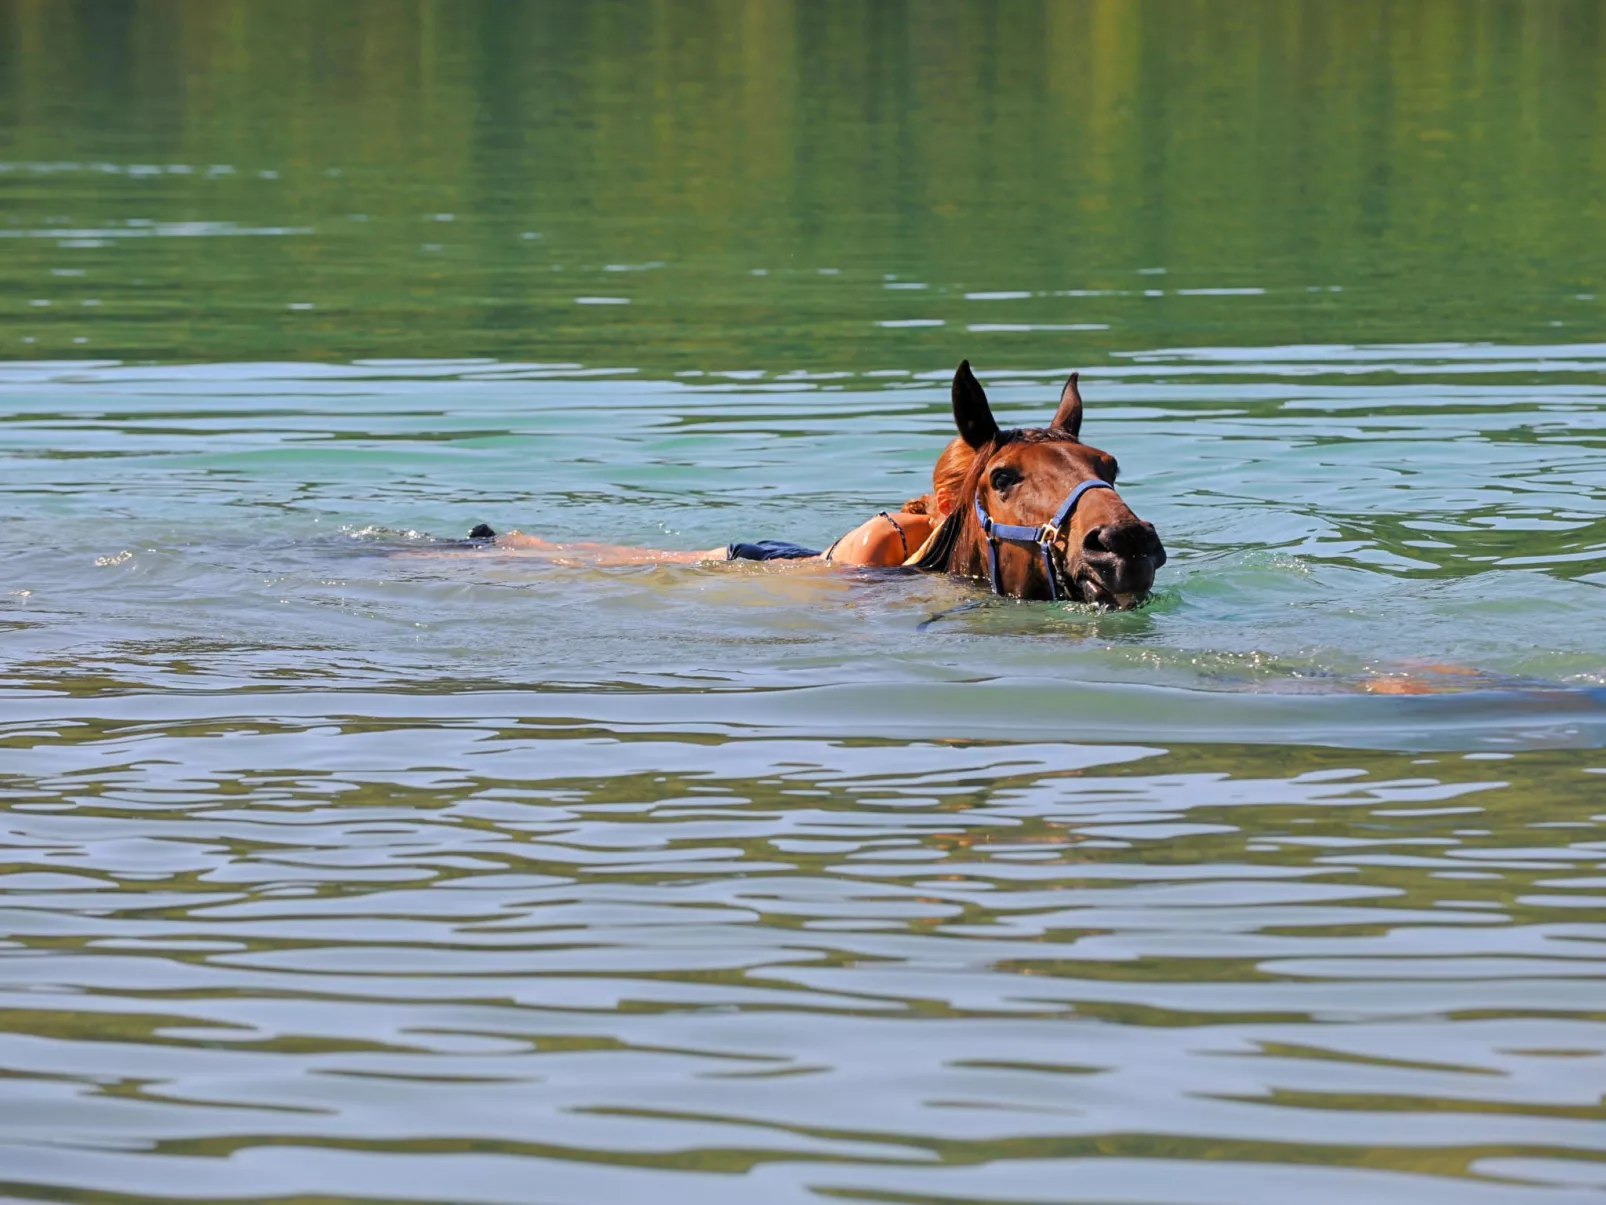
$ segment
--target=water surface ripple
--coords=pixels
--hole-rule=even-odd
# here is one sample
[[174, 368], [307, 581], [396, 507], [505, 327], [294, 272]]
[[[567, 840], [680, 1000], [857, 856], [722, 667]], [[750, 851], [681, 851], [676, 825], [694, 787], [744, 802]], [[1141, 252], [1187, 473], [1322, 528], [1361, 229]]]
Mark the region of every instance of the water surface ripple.
[[[1124, 494], [1162, 529], [1173, 556], [1154, 604], [1130, 615], [995, 601], [940, 579], [711, 567], [602, 569], [454, 550], [447, 541], [475, 522], [686, 548], [773, 534], [814, 541], [919, 488], [948, 427], [942, 365], [887, 379], [659, 381], [500, 361], [166, 367], [33, 362], [0, 367], [5, 467], [0, 712], [0, 1185], [19, 1200], [151, 1200], [1177, 1202], [1598, 1202], [1606, 1185], [1603, 829], [1601, 346], [1181, 349], [1122, 357], [1087, 374], [1088, 437], [1121, 457]], [[1038, 421], [1058, 373], [982, 365], [1004, 421]]]
[[273, 694], [252, 694], [255, 716], [214, 717], [206, 695], [154, 718], [25, 719], [15, 694], [7, 705], [3, 997], [7, 1109], [0, 1123], [4, 1180], [117, 1199], [333, 1196], [387, 1200], [867, 1200], [1597, 1200], [1606, 1037], [1601, 1021], [1603, 813], [1583, 779], [1606, 765], [1565, 751], [1431, 756], [1270, 747], [850, 740], [567, 724], [548, 715], [482, 717], [489, 699], [421, 700], [408, 717], [276, 715]]
[[[9, 1204], [797, 1205], [836, 1201], [937, 1205], [1597, 1205], [1606, 1204], [1606, 119], [1606, 8], [1596, 0], [1313, 4], [945, 0], [939, 6], [789, 0], [95, 4], [0, 0], [0, 1197]], [[960, 358], [973, 362], [1004, 424], [1041, 424], [1071, 370], [1082, 372], [1087, 439], [1119, 458], [1122, 496], [1161, 532], [1171, 558], [1142, 611], [1017, 603], [938, 577], [723, 564], [607, 567], [462, 549], [472, 525], [688, 550], [777, 537], [817, 545], [919, 493], [952, 429], [947, 385]]]

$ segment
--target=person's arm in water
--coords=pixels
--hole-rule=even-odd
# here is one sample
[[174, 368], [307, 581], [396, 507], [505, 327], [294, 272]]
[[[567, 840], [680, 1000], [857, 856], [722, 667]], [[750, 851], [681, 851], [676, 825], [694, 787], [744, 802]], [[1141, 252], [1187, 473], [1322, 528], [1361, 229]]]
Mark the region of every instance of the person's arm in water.
[[[925, 544], [939, 521], [920, 513], [879, 514], [841, 537], [831, 548], [826, 563], [839, 566], [900, 566]], [[537, 555], [562, 563], [574, 561], [601, 566], [639, 564], [691, 564], [731, 559], [728, 547], [694, 551], [662, 550], [585, 541], [553, 541], [513, 530], [495, 538], [497, 549]], [[789, 555], [781, 559], [818, 561], [822, 558]]]
[[663, 550], [586, 541], [553, 541], [514, 530], [495, 537], [495, 547], [505, 550], [536, 554], [560, 563], [579, 562], [598, 566], [638, 564], [685, 564], [727, 560], [727, 549], [723, 546], [715, 549], [690, 551], [678, 550]]
[[776, 560], [840, 566], [896, 567], [909, 563], [920, 554], [941, 525], [950, 503], [949, 491], [940, 487], [935, 493], [908, 502], [898, 513], [881, 512], [839, 538], [823, 555], [802, 547], [771, 541], [694, 551], [662, 550], [589, 541], [553, 541], [514, 530], [497, 536], [487, 525], [476, 526], [469, 538], [493, 541], [497, 549], [539, 556], [561, 563], [583, 562], [591, 565], [690, 564], [730, 560]]

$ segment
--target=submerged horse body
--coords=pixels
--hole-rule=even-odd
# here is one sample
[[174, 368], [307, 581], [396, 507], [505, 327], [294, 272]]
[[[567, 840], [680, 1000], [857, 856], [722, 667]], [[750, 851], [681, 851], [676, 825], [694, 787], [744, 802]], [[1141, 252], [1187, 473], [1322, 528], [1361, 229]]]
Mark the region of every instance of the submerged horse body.
[[837, 541], [824, 554], [774, 540], [691, 553], [549, 540], [516, 532], [501, 537], [483, 524], [470, 533], [470, 539], [493, 541], [502, 549], [562, 558], [578, 557], [595, 564], [684, 563], [734, 559], [811, 561], [822, 566], [901, 566], [988, 582], [994, 593], [1027, 599], [1083, 601], [1125, 609], [1142, 603], [1167, 556], [1153, 528], [1133, 513], [1115, 489], [1118, 466], [1112, 455], [1080, 442], [1083, 405], [1076, 373], [1071, 376], [1048, 428], [999, 429], [983, 389], [964, 360], [952, 380], [953, 416], [959, 434], [936, 464], [932, 493], [910, 503], [896, 516], [883, 512]]
[[718, 561], [769, 561], [812, 562], [822, 567], [905, 567], [920, 558], [958, 501], [975, 453], [962, 438], [954, 438], [934, 465], [931, 492], [905, 502], [896, 515], [885, 510], [833, 541], [823, 552], [784, 540], [737, 541], [720, 548], [698, 551], [677, 551], [605, 544], [591, 541], [554, 541], [516, 531], [500, 535], [487, 524], [477, 524], [467, 535], [476, 548], [493, 545], [500, 551], [534, 554], [556, 560], [580, 560], [596, 565], [702, 563]]

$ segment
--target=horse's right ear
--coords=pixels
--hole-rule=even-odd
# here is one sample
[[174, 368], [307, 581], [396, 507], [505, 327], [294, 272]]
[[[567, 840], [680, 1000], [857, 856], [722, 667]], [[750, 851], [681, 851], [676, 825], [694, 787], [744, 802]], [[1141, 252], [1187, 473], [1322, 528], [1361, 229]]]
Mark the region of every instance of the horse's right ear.
[[1051, 423], [1052, 428], [1064, 431], [1078, 440], [1083, 414], [1083, 403], [1078, 387], [1079, 373], [1073, 372], [1065, 384], [1057, 411]]
[[968, 360], [963, 360], [956, 371], [952, 387], [952, 401], [954, 420], [959, 434], [972, 449], [977, 449], [995, 437], [999, 430], [982, 387], [971, 372]]

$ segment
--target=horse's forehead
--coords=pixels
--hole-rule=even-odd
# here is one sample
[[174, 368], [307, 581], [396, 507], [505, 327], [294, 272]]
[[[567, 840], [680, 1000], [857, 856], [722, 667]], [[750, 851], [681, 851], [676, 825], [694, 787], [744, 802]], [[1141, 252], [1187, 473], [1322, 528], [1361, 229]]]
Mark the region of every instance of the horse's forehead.
[[1057, 467], [1093, 470], [1098, 460], [1108, 455], [1100, 450], [1068, 438], [1040, 438], [1036, 439], [1017, 439], [1005, 444], [994, 458], [994, 463], [1002, 461], [1018, 464], [1024, 467]]

